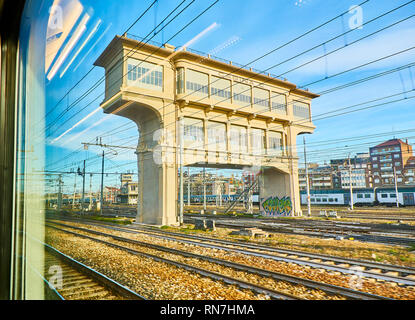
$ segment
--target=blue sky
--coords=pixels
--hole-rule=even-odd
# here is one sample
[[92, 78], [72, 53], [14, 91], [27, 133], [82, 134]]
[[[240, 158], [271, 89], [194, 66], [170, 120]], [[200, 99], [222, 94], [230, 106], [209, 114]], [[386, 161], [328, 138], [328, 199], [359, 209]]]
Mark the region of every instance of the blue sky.
[[[292, 0], [225, 0], [220, 0], [217, 4], [193, 24], [170, 42], [177, 47], [184, 44], [213, 23], [219, 24], [215, 29], [193, 44], [191, 48], [206, 52], [213, 52], [217, 56], [246, 65], [260, 56], [364, 1]], [[380, 19], [310, 52], [268, 71], [277, 75], [281, 74], [334, 49], [341, 48], [338, 52], [284, 75], [291, 82], [301, 86], [357, 66], [415, 46], [415, 18], [409, 19], [355, 44], [350, 43], [391, 24], [415, 14], [415, 2]], [[80, 142], [95, 141], [95, 137], [115, 128], [116, 134], [104, 136], [103, 143], [137, 145], [138, 133], [129, 120], [114, 116], [107, 117], [99, 110], [82, 123], [74, 127], [79, 121], [98, 108], [103, 99], [104, 87], [102, 83], [56, 122], [48, 139], [47, 152], [47, 169], [65, 170], [76, 169], [87, 157], [87, 171], [100, 172], [100, 158], [92, 159], [101, 153], [100, 147], [92, 147], [84, 151]], [[317, 128], [314, 134], [307, 136], [309, 160], [322, 163], [334, 157], [346, 156], [349, 151], [343, 150], [345, 145], [353, 146], [364, 143], [369, 144], [350, 148], [351, 154], [368, 151], [368, 147], [394, 137], [393, 132], [415, 128], [415, 112], [413, 99], [408, 100], [336, 117], [314, 121]], [[91, 1], [79, 1], [90, 16], [85, 31], [54, 78], [46, 84], [46, 102], [47, 112], [92, 68], [92, 64], [116, 34], [122, 34], [153, 1], [111, 0]], [[324, 95], [313, 101], [312, 110], [313, 116], [344, 107], [415, 89], [415, 67]], [[349, 21], [354, 15], [348, 14], [339, 19], [251, 65], [255, 68], [262, 70], [294, 56], [335, 36], [349, 30]], [[322, 81], [308, 88], [315, 93], [410, 63], [415, 62], [415, 49], [339, 76]], [[157, 7], [152, 8], [129, 32], [144, 37], [153, 29], [155, 21], [159, 22], [180, 2], [175, 0], [159, 0]], [[105, 74], [102, 68], [94, 68], [47, 117], [47, 125]], [[160, 42], [167, 40], [213, 1], [196, 0], [179, 18], [153, 39]], [[116, 172], [131, 170], [137, 171], [134, 153], [120, 150], [117, 156], [109, 155], [106, 161], [106, 172]], [[371, 0], [361, 6], [364, 23], [408, 1]], [[316, 142], [377, 134], [386, 132], [391, 134], [371, 139], [362, 139], [334, 144], [318, 146]], [[395, 133], [396, 137], [409, 138], [410, 143], [414, 143], [415, 132], [400, 135]], [[73, 178], [67, 177], [66, 189], [70, 191]], [[99, 184], [99, 178], [97, 174], [94, 178], [94, 186]], [[117, 181], [116, 176], [109, 175], [109, 182]], [[99, 27], [93, 35], [89, 34], [98, 23]], [[74, 59], [64, 73], [65, 65]], [[408, 98], [415, 95], [415, 91], [407, 94]], [[302, 136], [297, 141], [302, 144]], [[336, 147], [342, 150], [329, 150]], [[62, 135], [56, 142], [50, 143]], [[402, 95], [392, 98], [400, 99]]]

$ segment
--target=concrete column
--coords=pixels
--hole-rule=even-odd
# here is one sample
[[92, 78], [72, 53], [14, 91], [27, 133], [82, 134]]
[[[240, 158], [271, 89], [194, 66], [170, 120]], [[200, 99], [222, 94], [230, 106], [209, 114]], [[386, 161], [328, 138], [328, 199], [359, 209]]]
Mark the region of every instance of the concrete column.
[[144, 160], [143, 153], [137, 152], [138, 166], [138, 173], [139, 177], [138, 182], [139, 182], [138, 191], [139, 192], [138, 197], [137, 215], [136, 222], [141, 223], [143, 223], [143, 195], [144, 177], [144, 173], [143, 175], [144, 169]]
[[271, 168], [263, 168], [262, 181], [260, 191], [260, 198], [262, 202], [261, 210], [263, 214], [275, 216], [291, 216], [294, 211], [292, 197], [290, 175], [275, 168]]

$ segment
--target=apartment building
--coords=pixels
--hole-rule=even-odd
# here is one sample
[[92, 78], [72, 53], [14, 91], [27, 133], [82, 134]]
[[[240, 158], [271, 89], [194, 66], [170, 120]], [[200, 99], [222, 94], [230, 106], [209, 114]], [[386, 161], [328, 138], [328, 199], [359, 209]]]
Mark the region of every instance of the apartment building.
[[133, 179], [133, 175], [131, 174], [122, 174], [121, 177], [121, 186], [119, 194], [117, 196], [117, 202], [124, 204], [134, 205], [138, 203], [138, 182], [134, 182]]
[[[394, 170], [396, 173], [396, 181], [399, 186], [403, 186], [406, 182], [404, 174], [404, 171], [409, 170], [414, 170], [409, 167], [405, 169], [409, 160], [413, 158], [412, 146], [408, 142], [404, 142], [400, 139], [392, 139], [370, 148], [370, 160], [372, 164], [372, 177], [374, 186], [382, 186], [393, 185], [395, 184], [394, 175]], [[411, 160], [409, 164], [410, 165], [413, 160]]]

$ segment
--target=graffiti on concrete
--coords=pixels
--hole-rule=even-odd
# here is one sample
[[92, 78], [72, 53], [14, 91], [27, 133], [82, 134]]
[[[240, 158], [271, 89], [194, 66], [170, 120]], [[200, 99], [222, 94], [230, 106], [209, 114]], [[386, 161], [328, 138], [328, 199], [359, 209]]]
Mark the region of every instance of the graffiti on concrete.
[[292, 210], [292, 202], [290, 198], [291, 197], [285, 197], [281, 198], [281, 199], [276, 196], [274, 197], [270, 197], [264, 201], [262, 203], [263, 213], [268, 216], [288, 216], [291, 214]]

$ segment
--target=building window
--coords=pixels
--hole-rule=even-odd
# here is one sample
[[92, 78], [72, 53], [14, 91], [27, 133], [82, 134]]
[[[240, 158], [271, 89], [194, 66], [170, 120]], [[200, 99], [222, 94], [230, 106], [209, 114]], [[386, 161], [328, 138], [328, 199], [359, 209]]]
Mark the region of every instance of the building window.
[[278, 132], [269, 131], [268, 134], [269, 145], [268, 148], [269, 154], [281, 154], [282, 148], [283, 150], [282, 139], [282, 133]]
[[247, 151], [247, 128], [245, 127], [235, 125], [231, 125], [230, 134], [230, 141], [231, 149], [233, 152], [237, 152], [246, 153]]
[[262, 89], [254, 87], [253, 89], [254, 105], [268, 109], [269, 109], [269, 91], [267, 90]]
[[189, 143], [199, 142], [198, 143], [195, 147], [202, 148], [204, 143], [204, 136], [203, 121], [198, 119], [191, 118], [187, 118], [185, 117], [183, 121], [183, 125], [184, 141], [186, 147]]
[[400, 154], [394, 154], [394, 157], [395, 159], [400, 158]]
[[177, 71], [176, 88], [177, 86], [177, 94], [180, 94], [185, 93], [185, 75], [184, 68], [178, 68]]
[[295, 116], [304, 119], [310, 119], [310, 109], [308, 104], [302, 102], [294, 101], [293, 110], [294, 117]]
[[231, 81], [229, 80], [223, 79], [216, 77], [212, 76], [211, 79], [211, 96], [221, 101], [228, 100], [230, 100], [231, 96]]
[[163, 87], [163, 67], [159, 65], [130, 58], [128, 60], [128, 71], [127, 84], [130, 86], [134, 86], [147, 89], [162, 91]]
[[247, 106], [251, 104], [252, 103], [251, 94], [251, 86], [240, 83], [234, 83], [233, 88], [233, 102], [239, 105], [243, 106]]
[[204, 97], [208, 97], [208, 93], [209, 77], [207, 74], [199, 72], [189, 69], [187, 69], [186, 74], [186, 89], [189, 90], [189, 93], [197, 95]]
[[286, 96], [283, 94], [279, 93], [271, 92], [271, 111], [277, 113], [285, 115], [287, 115], [287, 107]]
[[221, 151], [225, 151], [226, 149], [226, 124], [217, 122], [209, 121], [207, 130], [208, 134], [208, 149], [210, 150]]
[[265, 137], [265, 130], [259, 129], [253, 129], [255, 128], [251, 129], [251, 144], [252, 152], [255, 156], [256, 155], [264, 154], [266, 144]]

